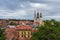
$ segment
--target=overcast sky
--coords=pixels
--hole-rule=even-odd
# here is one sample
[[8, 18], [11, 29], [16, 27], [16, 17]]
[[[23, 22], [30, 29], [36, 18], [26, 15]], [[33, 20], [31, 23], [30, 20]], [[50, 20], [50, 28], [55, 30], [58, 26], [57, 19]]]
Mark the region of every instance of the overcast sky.
[[3, 18], [8, 19], [34, 19], [34, 15], [32, 14], [34, 14], [34, 10], [39, 11], [43, 14], [43, 19], [53, 19], [60, 20], [60, 0], [0, 0], [0, 18], [3, 19], [1, 18], [5, 19]]

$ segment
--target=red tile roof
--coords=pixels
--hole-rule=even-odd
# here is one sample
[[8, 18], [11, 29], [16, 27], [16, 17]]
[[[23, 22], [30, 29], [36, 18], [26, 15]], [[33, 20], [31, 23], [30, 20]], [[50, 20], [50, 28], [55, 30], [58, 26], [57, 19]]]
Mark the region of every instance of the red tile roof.
[[4, 33], [6, 34], [10, 32], [12, 32], [17, 38], [18, 36], [18, 35], [17, 31], [13, 28], [6, 28]]
[[13, 32], [17, 31], [13, 28], [6, 28], [5, 32], [6, 31], [15, 31]]
[[23, 30], [32, 30], [32, 27], [30, 26], [17, 26], [18, 29]]

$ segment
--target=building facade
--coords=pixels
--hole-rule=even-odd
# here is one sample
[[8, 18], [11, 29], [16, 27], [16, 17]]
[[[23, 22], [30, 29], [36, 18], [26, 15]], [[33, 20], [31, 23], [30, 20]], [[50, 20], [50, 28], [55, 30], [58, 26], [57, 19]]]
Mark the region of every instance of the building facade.
[[19, 40], [29, 40], [31, 38], [32, 34], [32, 27], [30, 26], [17, 26], [17, 30], [19, 35]]

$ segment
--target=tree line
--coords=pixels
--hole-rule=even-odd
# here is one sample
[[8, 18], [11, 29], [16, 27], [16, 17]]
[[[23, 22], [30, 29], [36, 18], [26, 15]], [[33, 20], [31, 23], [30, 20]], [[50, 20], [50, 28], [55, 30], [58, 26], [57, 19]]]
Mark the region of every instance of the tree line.
[[40, 26], [36, 27], [39, 29], [38, 31], [33, 33], [31, 40], [60, 40], [60, 22], [53, 19], [51, 20], [45, 20], [45, 25], [44, 26]]

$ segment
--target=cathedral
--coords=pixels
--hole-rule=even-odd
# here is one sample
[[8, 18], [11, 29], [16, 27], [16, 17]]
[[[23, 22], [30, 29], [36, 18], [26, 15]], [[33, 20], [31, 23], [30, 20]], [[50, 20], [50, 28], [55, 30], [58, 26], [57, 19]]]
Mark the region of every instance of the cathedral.
[[34, 12], [34, 23], [38, 23], [39, 27], [41, 25], [44, 25], [42, 18], [42, 13], [35, 11]]

